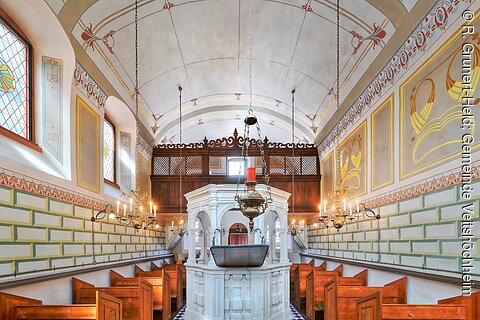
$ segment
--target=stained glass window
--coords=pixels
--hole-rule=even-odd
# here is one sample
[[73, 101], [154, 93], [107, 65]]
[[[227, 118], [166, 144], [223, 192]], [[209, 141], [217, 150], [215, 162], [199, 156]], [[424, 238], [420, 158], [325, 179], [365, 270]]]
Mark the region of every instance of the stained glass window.
[[24, 138], [31, 140], [31, 134], [30, 130], [31, 124], [30, 114], [31, 92], [31, 74], [30, 70], [31, 66], [31, 46], [4, 18], [0, 16], [0, 126]]
[[115, 129], [113, 125], [106, 119], [104, 119], [104, 178], [112, 182], [115, 182]]

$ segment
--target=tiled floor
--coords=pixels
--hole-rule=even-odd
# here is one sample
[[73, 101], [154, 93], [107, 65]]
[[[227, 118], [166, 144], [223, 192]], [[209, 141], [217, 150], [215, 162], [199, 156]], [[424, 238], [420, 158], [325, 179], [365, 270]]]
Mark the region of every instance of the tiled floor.
[[[291, 320], [304, 320], [304, 319], [296, 310], [291, 304], [290, 307], [292, 314]], [[186, 306], [184, 306], [173, 319], [174, 320], [181, 320], [185, 319], [183, 317], [185, 310]]]

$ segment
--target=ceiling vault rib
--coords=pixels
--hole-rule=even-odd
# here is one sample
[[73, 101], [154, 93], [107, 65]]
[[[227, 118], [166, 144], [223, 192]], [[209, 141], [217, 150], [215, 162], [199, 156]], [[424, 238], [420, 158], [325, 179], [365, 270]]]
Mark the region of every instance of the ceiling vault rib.
[[[190, 79], [184, 57], [181, 47], [174, 21], [171, 11], [172, 10], [168, 10], [172, 25], [175, 35], [176, 42], [178, 46], [179, 51], [182, 61], [185, 73], [185, 75], [187, 79], [189, 87], [192, 91], [192, 87], [193, 88], [191, 84]], [[195, 93], [191, 92], [191, 95], [194, 96], [194, 94]], [[180, 85], [180, 83], [179, 83], [175, 85]]]
[[[248, 105], [244, 105], [240, 106], [215, 106], [204, 108], [200, 110], [195, 110], [187, 114], [182, 117], [185, 122], [193, 118], [206, 114], [214, 112], [229, 111], [247, 111], [249, 107]], [[281, 113], [273, 111], [270, 109], [263, 107], [256, 106], [257, 112], [271, 115], [278, 119], [287, 123], [291, 122], [291, 118]], [[168, 131], [177, 126], [179, 122], [178, 118], [171, 121], [160, 130], [157, 135], [157, 139], [168, 133]], [[299, 130], [304, 134], [311, 138], [313, 137], [309, 129], [302, 124], [295, 120], [295, 127]]]
[[284, 88], [288, 77], [293, 60], [295, 55], [299, 40], [303, 29], [307, 13], [308, 12], [305, 12], [303, 18], [301, 26], [298, 33], [296, 41], [288, 67], [285, 77], [282, 87]]
[[341, 104], [340, 108], [335, 112], [322, 129], [317, 136], [314, 143], [317, 145], [323, 140], [341, 118], [355, 102], [369, 85], [376, 76], [394, 55], [404, 42], [411, 34], [423, 19], [430, 11], [437, 0], [423, 0], [418, 2], [409, 14], [404, 16], [401, 23], [391, 38], [379, 54], [368, 67], [364, 74], [345, 98]]
[[400, 27], [404, 18], [408, 13], [406, 9], [400, 0], [391, 0], [387, 1], [383, 0], [365, 0], [375, 7], [385, 15], [391, 22], [396, 30]]

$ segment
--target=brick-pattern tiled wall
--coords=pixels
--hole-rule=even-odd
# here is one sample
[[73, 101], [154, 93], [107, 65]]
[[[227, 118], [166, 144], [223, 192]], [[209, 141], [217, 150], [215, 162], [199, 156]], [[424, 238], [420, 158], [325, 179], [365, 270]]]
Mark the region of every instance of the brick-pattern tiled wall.
[[310, 225], [308, 231], [309, 253], [325, 255], [359, 260], [379, 262], [414, 267], [426, 268], [457, 272], [461, 271], [462, 240], [461, 235], [462, 205], [474, 203], [473, 228], [474, 242], [478, 245], [472, 250], [475, 254], [474, 270], [480, 270], [480, 219], [479, 215], [480, 195], [480, 181], [472, 185], [476, 191], [473, 200], [465, 202], [460, 198], [458, 185], [373, 209], [381, 214], [381, 220], [364, 220], [344, 226], [339, 232], [330, 227], [327, 240], [327, 230]]
[[[91, 224], [90, 219], [95, 212], [91, 209], [60, 201], [52, 198], [44, 197], [5, 187], [0, 187], [0, 275], [4, 275], [53, 268], [76, 266], [92, 263]], [[144, 230], [137, 231], [133, 228], [117, 224], [116, 221], [109, 221], [108, 217], [94, 223], [96, 262], [116, 261], [145, 257], [145, 239]], [[165, 234], [164, 229], [157, 231], [147, 231], [147, 256], [159, 255], [165, 253]]]

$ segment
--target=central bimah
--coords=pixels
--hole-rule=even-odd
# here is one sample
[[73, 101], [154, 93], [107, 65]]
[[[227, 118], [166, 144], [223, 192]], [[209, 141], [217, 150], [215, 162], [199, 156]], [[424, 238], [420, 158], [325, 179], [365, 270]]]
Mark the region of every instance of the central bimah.
[[[287, 221], [289, 193], [275, 188], [271, 188], [272, 203], [267, 207], [265, 213], [254, 219], [255, 232], [249, 232], [249, 245], [222, 246], [222, 238], [228, 237], [228, 229], [233, 220], [234, 225], [239, 222], [248, 223], [248, 219], [238, 211], [238, 205], [234, 199], [237, 189], [236, 185], [220, 185], [210, 184], [186, 194], [188, 218], [188, 259], [186, 264], [187, 276], [187, 300], [184, 318], [191, 320], [212, 320], [235, 319], [270, 320], [290, 319], [291, 315], [289, 305], [289, 277], [290, 263], [288, 259], [287, 240]], [[240, 257], [238, 248], [244, 257], [251, 256], [253, 261], [259, 254], [256, 248], [265, 249], [262, 242], [268, 245], [268, 252], [263, 265], [256, 267], [249, 266], [235, 267], [219, 267], [212, 256], [210, 249], [213, 245], [216, 254], [220, 249], [220, 257], [215, 255], [217, 261], [225, 257], [227, 266], [230, 260]], [[259, 184], [255, 190], [267, 197], [267, 186]], [[230, 261], [235, 266], [240, 261]], [[280, 243], [278, 255], [278, 238]], [[264, 249], [262, 258], [266, 255]], [[249, 255], [250, 249], [253, 254]]]

